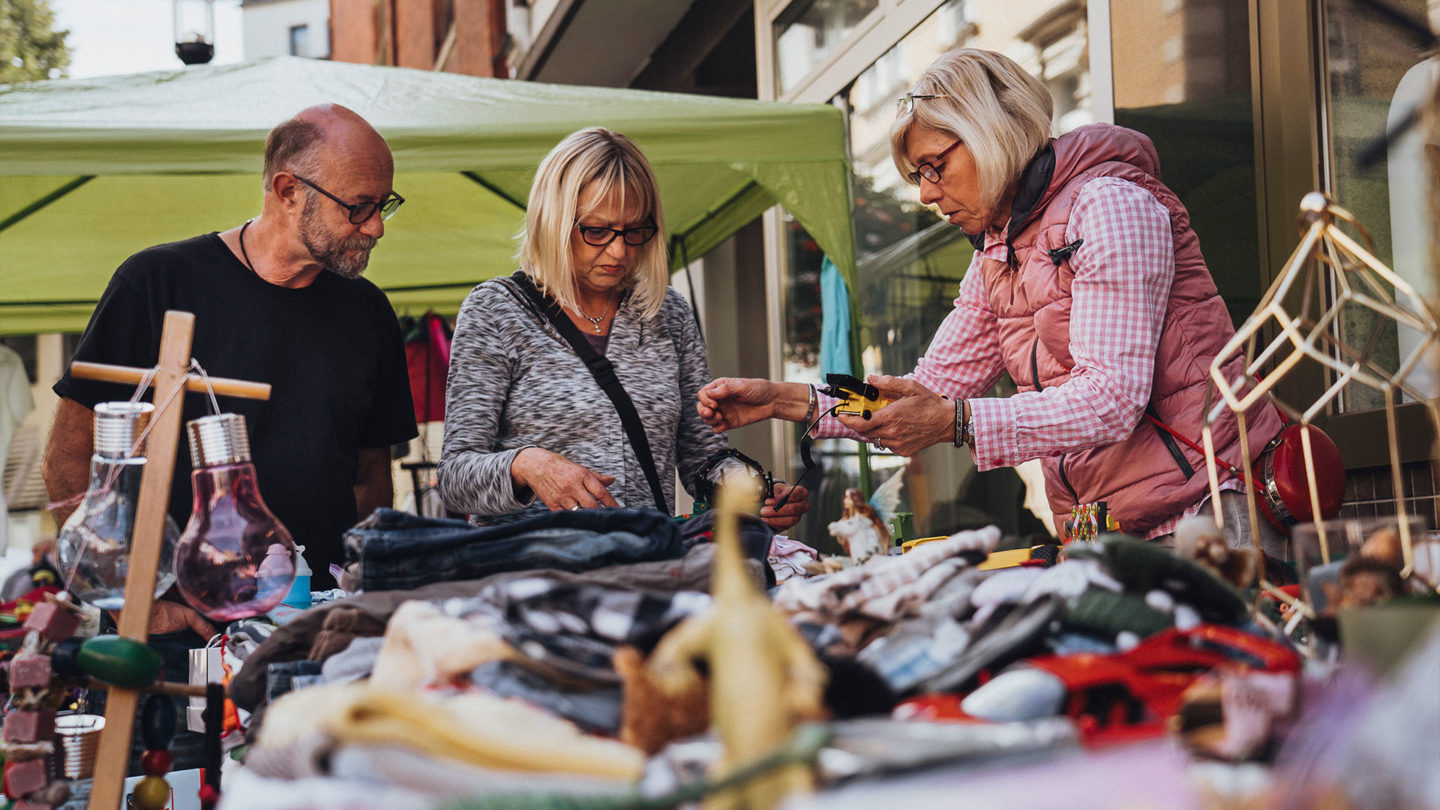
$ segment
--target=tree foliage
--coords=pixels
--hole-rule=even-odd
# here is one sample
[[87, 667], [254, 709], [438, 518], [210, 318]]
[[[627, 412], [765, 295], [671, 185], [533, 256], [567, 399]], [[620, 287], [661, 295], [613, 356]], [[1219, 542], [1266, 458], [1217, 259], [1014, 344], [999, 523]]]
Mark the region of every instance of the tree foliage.
[[0, 0], [0, 83], [15, 83], [63, 76], [70, 63], [69, 47], [65, 41], [69, 31], [54, 31], [54, 15], [48, 0]]

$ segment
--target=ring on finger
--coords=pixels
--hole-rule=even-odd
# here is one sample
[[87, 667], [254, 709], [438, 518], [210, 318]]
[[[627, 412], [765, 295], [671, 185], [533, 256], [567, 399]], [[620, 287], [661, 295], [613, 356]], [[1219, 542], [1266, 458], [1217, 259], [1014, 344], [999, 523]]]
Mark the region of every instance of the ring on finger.
[[569, 507], [570, 512], [571, 511], [575, 511], [581, 509], [580, 505], [577, 503]]

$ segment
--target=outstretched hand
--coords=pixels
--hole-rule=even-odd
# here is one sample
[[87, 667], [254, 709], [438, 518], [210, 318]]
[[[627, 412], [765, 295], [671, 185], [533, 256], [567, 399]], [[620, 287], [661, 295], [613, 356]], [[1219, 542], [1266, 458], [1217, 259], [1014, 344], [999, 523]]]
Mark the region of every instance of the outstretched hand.
[[528, 487], [552, 512], [574, 508], [619, 507], [618, 503], [606, 488], [615, 481], [614, 476], [599, 474], [556, 453], [537, 447], [529, 447], [520, 451], [512, 461], [511, 474], [513, 480], [519, 487]]
[[776, 384], [764, 379], [750, 378], [717, 378], [700, 389], [697, 396], [697, 413], [718, 434], [772, 417], [775, 413], [775, 401], [779, 394]]
[[934, 444], [953, 441], [954, 432], [955, 404], [911, 379], [884, 375], [872, 375], [865, 381], [897, 400], [871, 414], [869, 420], [857, 415], [840, 414], [836, 416], [843, 425], [859, 434], [864, 440], [902, 456], [911, 456]]

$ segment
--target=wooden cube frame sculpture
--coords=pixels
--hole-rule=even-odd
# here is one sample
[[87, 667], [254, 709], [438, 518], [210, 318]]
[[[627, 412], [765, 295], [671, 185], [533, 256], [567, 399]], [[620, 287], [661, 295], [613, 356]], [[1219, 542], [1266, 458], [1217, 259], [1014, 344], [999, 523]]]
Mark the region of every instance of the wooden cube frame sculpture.
[[[1203, 433], [1212, 497], [1219, 498], [1218, 474], [1211, 426], [1227, 410], [1238, 420], [1243, 469], [1251, 470], [1261, 448], [1251, 448], [1245, 428], [1245, 411], [1267, 397], [1296, 423], [1307, 426], [1352, 383], [1368, 386], [1384, 396], [1391, 474], [1406, 577], [1413, 572], [1413, 545], [1404, 502], [1396, 419], [1397, 391], [1423, 403], [1440, 433], [1440, 409], [1435, 398], [1415, 389], [1406, 379], [1437, 346], [1440, 318], [1434, 303], [1423, 299], [1411, 285], [1375, 257], [1369, 234], [1357, 219], [1320, 192], [1305, 195], [1300, 206], [1302, 239], [1255, 310], [1211, 364], [1210, 401]], [[1320, 363], [1334, 379], [1321, 396], [1301, 408], [1276, 397], [1276, 385], [1305, 360]], [[1390, 371], [1376, 360], [1377, 339], [1391, 324], [1403, 324], [1422, 334], [1422, 340]], [[1321, 514], [1309, 431], [1302, 431], [1302, 448], [1309, 481], [1309, 496], [1323, 558], [1328, 562], [1330, 551]], [[1347, 307], [1362, 307], [1380, 317], [1359, 345], [1348, 342], [1336, 327]], [[1247, 489], [1248, 515], [1258, 551], [1259, 524], [1254, 488]], [[1227, 380], [1222, 367], [1238, 354], [1245, 358], [1244, 376]], [[1262, 587], [1309, 615], [1309, 608], [1278, 592], [1271, 583], [1262, 580]], [[1365, 242], [1365, 246], [1343, 230], [1342, 223], [1355, 227]], [[1222, 510], [1216, 510], [1216, 524], [1223, 524]], [[1276, 336], [1265, 342], [1267, 329]]]

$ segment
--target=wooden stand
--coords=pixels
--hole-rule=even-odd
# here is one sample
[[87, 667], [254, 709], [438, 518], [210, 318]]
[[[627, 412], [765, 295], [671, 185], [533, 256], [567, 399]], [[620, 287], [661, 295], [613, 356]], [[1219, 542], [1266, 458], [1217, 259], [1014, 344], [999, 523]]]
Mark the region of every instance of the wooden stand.
[[[142, 477], [123, 605], [118, 622], [118, 635], [144, 643], [147, 638], [175, 458], [181, 427], [183, 404], [181, 389], [206, 391], [206, 381], [189, 373], [194, 317], [190, 312], [166, 311], [154, 384], [155, 411], [147, 444], [147, 463]], [[106, 724], [100, 738], [90, 804], [91, 810], [121, 810], [133, 726], [141, 690], [109, 686], [106, 708]], [[71, 369], [76, 377], [138, 383], [147, 370], [77, 363]], [[270, 386], [266, 384], [210, 378], [208, 387], [218, 394], [255, 399], [269, 399]]]

